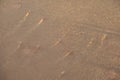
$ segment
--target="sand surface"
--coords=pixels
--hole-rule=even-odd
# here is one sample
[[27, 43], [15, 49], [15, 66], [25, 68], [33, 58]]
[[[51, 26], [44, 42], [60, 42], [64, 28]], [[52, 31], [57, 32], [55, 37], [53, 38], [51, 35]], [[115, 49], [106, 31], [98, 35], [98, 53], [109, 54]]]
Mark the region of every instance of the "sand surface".
[[0, 0], [0, 80], [120, 80], [120, 0]]

